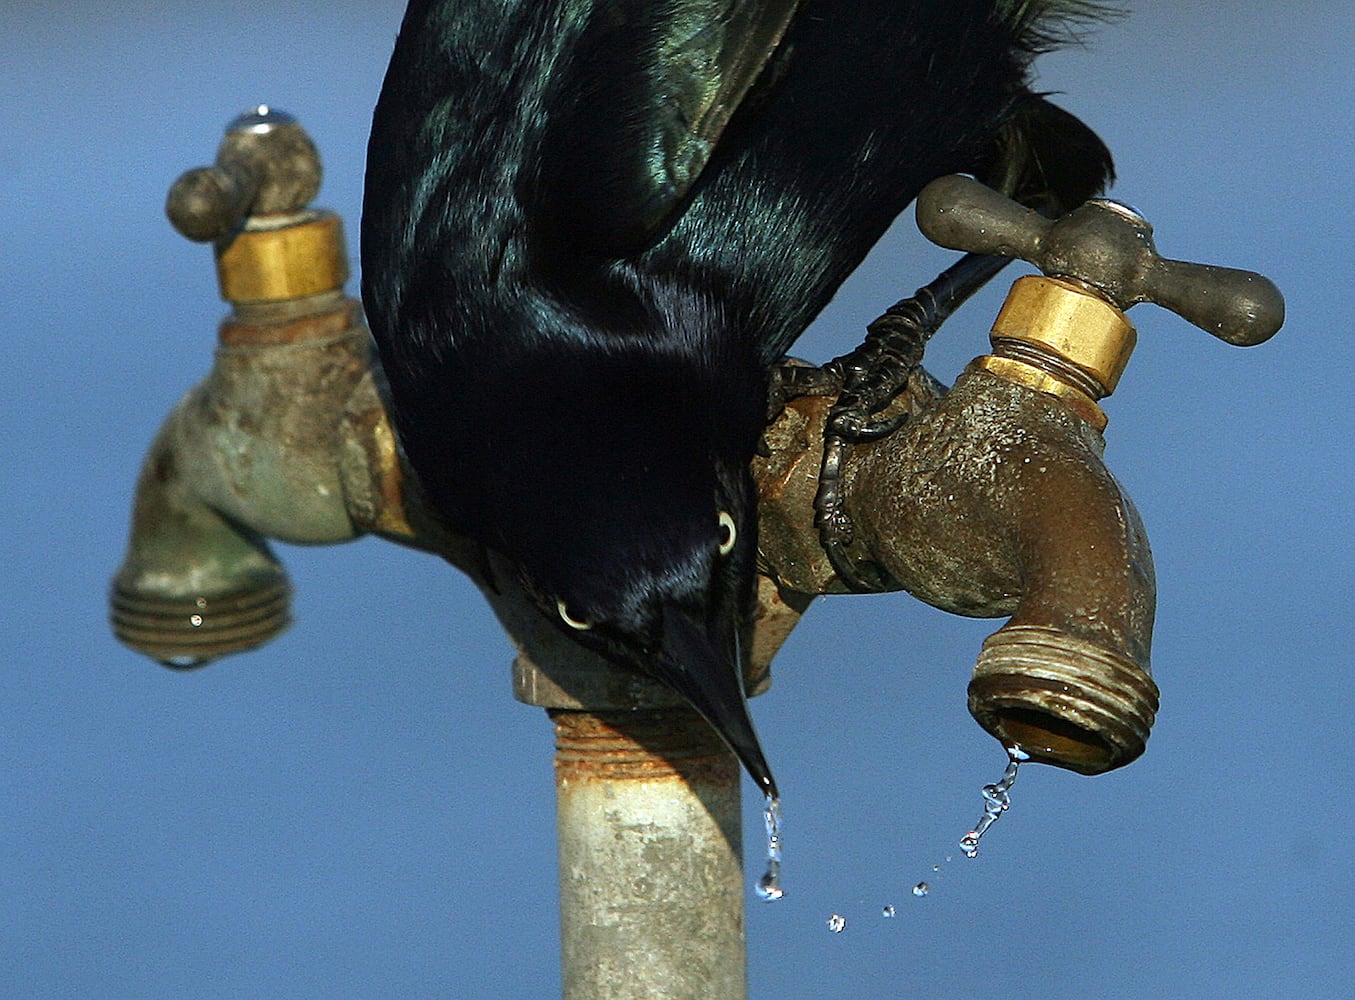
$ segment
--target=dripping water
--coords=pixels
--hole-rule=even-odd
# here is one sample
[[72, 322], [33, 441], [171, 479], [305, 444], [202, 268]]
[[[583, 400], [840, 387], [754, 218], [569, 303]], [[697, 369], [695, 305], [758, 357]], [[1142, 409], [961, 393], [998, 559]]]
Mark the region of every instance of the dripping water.
[[784, 896], [784, 890], [781, 884], [781, 863], [782, 855], [781, 824], [781, 811], [779, 798], [768, 796], [763, 814], [767, 840], [767, 858], [765, 872], [758, 881], [756, 891], [763, 901], [770, 902], [780, 899]]
[[[1020, 764], [1031, 757], [1017, 745], [1006, 746], [1009, 761], [1003, 775], [997, 782], [984, 786], [981, 791], [984, 799], [984, 814], [974, 828], [966, 833], [959, 842], [965, 857], [971, 859], [977, 857], [979, 840], [993, 824], [1010, 806], [1010, 790], [1017, 776]], [[779, 835], [774, 835], [773, 807], [777, 808], [775, 823], [779, 825], [779, 803], [772, 801], [765, 814], [768, 824], [769, 848], [768, 874], [763, 876], [759, 889], [775, 874], [779, 876]], [[932, 882], [918, 881], [911, 889], [911, 896], [924, 899], [932, 890]], [[845, 928], [845, 918], [833, 913], [829, 920], [830, 929], [837, 933]], [[943, 878], [942, 863], [931, 865], [931, 877], [933, 881]], [[884, 904], [881, 909], [882, 917], [893, 918], [897, 911], [893, 904]], [[779, 898], [780, 891], [779, 881], [772, 881], [778, 895], [763, 898]], [[944, 862], [948, 865], [952, 860], [952, 855], [945, 855]], [[773, 841], [777, 849], [774, 861], [772, 851]]]
[[984, 814], [974, 828], [965, 834], [960, 840], [961, 849], [967, 858], [972, 859], [977, 856], [979, 841], [984, 834], [1001, 816], [1010, 806], [1010, 789], [1016, 779], [1020, 763], [1024, 760], [1028, 760], [1029, 756], [1016, 745], [1008, 748], [1009, 761], [1003, 776], [995, 783], [984, 786], [982, 790], [984, 801]]
[[[1010, 789], [1015, 780], [1021, 762], [1029, 759], [1029, 755], [1015, 745], [1007, 747], [1009, 763], [1002, 777], [995, 783], [984, 786], [982, 790], [985, 805], [984, 815], [976, 826], [961, 838], [960, 845], [965, 856], [972, 859], [977, 856], [978, 842], [987, 830], [1010, 806]], [[941, 863], [931, 865], [930, 881], [919, 881], [911, 888], [911, 895], [917, 898], [926, 898], [936, 881], [943, 878], [943, 867]], [[891, 904], [884, 907], [884, 916], [893, 916], [895, 911]], [[952, 855], [946, 855], [943, 862], [948, 865], [952, 860]]]

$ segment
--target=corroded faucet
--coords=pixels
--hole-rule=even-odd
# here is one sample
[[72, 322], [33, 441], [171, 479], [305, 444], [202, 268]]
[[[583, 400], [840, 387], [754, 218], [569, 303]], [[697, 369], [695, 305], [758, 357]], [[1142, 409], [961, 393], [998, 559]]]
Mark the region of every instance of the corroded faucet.
[[[648, 954], [654, 977], [691, 977], [691, 995], [742, 995], [742, 891], [738, 768], [708, 727], [663, 685], [603, 661], [548, 627], [505, 566], [442, 527], [401, 462], [360, 306], [342, 290], [348, 273], [339, 219], [307, 205], [319, 188], [320, 161], [309, 138], [291, 117], [263, 106], [231, 122], [214, 166], [186, 173], [170, 191], [166, 212], [185, 237], [213, 242], [222, 296], [230, 303], [211, 373], [175, 407], [152, 445], [137, 486], [128, 551], [111, 587], [111, 624], [122, 642], [172, 667], [187, 668], [264, 643], [288, 625], [289, 585], [267, 539], [331, 545], [370, 533], [438, 554], [475, 578], [518, 648], [513, 687], [519, 700], [549, 709], [556, 724], [566, 995], [609, 996], [587, 978], [600, 962], [570, 957], [603, 946], [621, 955]], [[919, 369], [895, 404], [910, 415], [898, 432], [853, 450], [840, 472], [846, 511], [856, 526], [848, 557], [932, 605], [958, 614], [1011, 619], [984, 642], [968, 692], [970, 710], [987, 732], [1036, 760], [1093, 775], [1123, 765], [1142, 753], [1159, 701], [1149, 670], [1155, 590], [1148, 540], [1134, 507], [1102, 462], [1104, 414], [1097, 402], [1113, 391], [1136, 340], [1123, 311], [1142, 300], [1165, 305], [1231, 344], [1257, 344], [1279, 329], [1284, 307], [1276, 288], [1259, 275], [1159, 258], [1147, 222], [1122, 205], [1096, 200], [1053, 224], [964, 177], [935, 181], [918, 200], [918, 222], [931, 239], [957, 249], [1024, 257], [1045, 274], [1018, 280], [992, 330], [992, 353], [974, 360], [948, 392]], [[794, 397], [766, 429], [766, 454], [754, 463], [761, 496], [759, 604], [743, 645], [748, 693], [766, 689], [771, 659], [814, 595], [845, 590], [819, 542], [813, 508], [829, 399]], [[672, 861], [637, 881], [624, 875], [653, 856], [660, 840]], [[610, 781], [604, 822], [594, 801], [600, 781]], [[652, 822], [658, 802], [680, 830]], [[673, 949], [682, 941], [703, 941], [700, 955]]]
[[339, 218], [305, 207], [320, 187], [320, 160], [310, 139], [288, 115], [261, 107], [231, 122], [214, 167], [191, 171], [174, 184], [166, 208], [177, 229], [193, 240], [214, 241], [221, 294], [234, 307], [221, 326], [215, 363], [207, 378], [175, 407], [152, 445], [138, 483], [128, 553], [112, 587], [112, 623], [120, 640], [172, 667], [190, 667], [264, 643], [288, 625], [289, 594], [285, 574], [267, 545], [267, 537], [302, 543], [336, 543], [361, 534], [361, 501], [346, 494], [342, 472], [352, 437], [346, 430], [362, 419], [361, 406], [380, 407], [361, 392], [371, 381], [367, 338], [358, 304], [342, 292], [348, 273]]
[[[1017, 280], [991, 332], [992, 354], [975, 359], [945, 394], [920, 373], [908, 385], [909, 420], [885, 442], [857, 448], [841, 477], [856, 530], [858, 558], [874, 567], [859, 577], [891, 580], [925, 602], [957, 614], [1011, 619], [984, 642], [969, 689], [969, 710], [988, 732], [1033, 759], [1093, 775], [1124, 765], [1142, 753], [1159, 703], [1149, 667], [1156, 587], [1147, 538], [1134, 506], [1102, 463], [1106, 416], [1097, 402], [1114, 391], [1137, 340], [1123, 310], [1146, 300], [1166, 306], [1227, 343], [1248, 347], [1272, 337], [1283, 321], [1283, 300], [1272, 282], [1254, 273], [1167, 260], [1156, 253], [1149, 224], [1128, 207], [1099, 198], [1054, 223], [967, 178], [955, 175], [929, 184], [918, 200], [918, 223], [928, 237], [948, 248], [1026, 258], [1046, 274]], [[761, 481], [779, 484], [763, 506], [761, 526], [769, 550], [787, 557], [774, 567], [783, 583], [813, 594], [834, 588], [833, 566], [809, 539], [807, 507], [817, 469], [811, 453], [786, 445], [815, 438], [829, 405], [806, 397], [770, 433], [784, 436], [762, 468]]]

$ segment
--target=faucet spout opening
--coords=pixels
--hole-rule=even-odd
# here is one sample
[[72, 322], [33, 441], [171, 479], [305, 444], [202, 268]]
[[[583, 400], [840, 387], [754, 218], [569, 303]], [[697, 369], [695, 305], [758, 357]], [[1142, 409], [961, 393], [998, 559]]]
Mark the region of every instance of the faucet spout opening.
[[1143, 753], [1158, 707], [1158, 688], [1144, 669], [1119, 651], [1056, 628], [1021, 625], [1005, 627], [985, 641], [968, 690], [968, 709], [983, 728], [1010, 749], [1015, 747], [1032, 760], [1087, 774], [1103, 773], [1131, 762]]

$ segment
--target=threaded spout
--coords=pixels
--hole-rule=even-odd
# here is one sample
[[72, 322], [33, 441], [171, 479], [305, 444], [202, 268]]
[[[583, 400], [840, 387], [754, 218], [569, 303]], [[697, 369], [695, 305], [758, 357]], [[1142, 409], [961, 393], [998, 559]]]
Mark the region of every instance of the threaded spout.
[[1146, 671], [1121, 652], [1046, 626], [1014, 626], [999, 631], [985, 640], [968, 689], [968, 709], [983, 728], [1006, 745], [1019, 748], [1032, 759], [1088, 774], [1102, 773], [1128, 763], [1143, 753], [1158, 707], [1158, 688]]

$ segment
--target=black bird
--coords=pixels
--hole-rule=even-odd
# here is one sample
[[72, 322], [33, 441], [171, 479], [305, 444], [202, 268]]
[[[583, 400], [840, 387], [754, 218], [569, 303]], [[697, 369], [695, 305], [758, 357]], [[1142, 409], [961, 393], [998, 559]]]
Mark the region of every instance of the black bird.
[[396, 430], [427, 497], [453, 528], [511, 560], [545, 616], [612, 660], [649, 670], [682, 694], [724, 738], [765, 794], [777, 792], [748, 713], [738, 663], [738, 634], [750, 600], [757, 543], [756, 503], [749, 468], [766, 417], [769, 371], [921, 187], [946, 173], [969, 172], [1054, 215], [1097, 193], [1110, 175], [1109, 155], [1087, 128], [1028, 89], [1032, 58], [1101, 10], [1094, 3], [1045, 0], [415, 0], [408, 7], [374, 116], [362, 224], [363, 299], [389, 385]]

